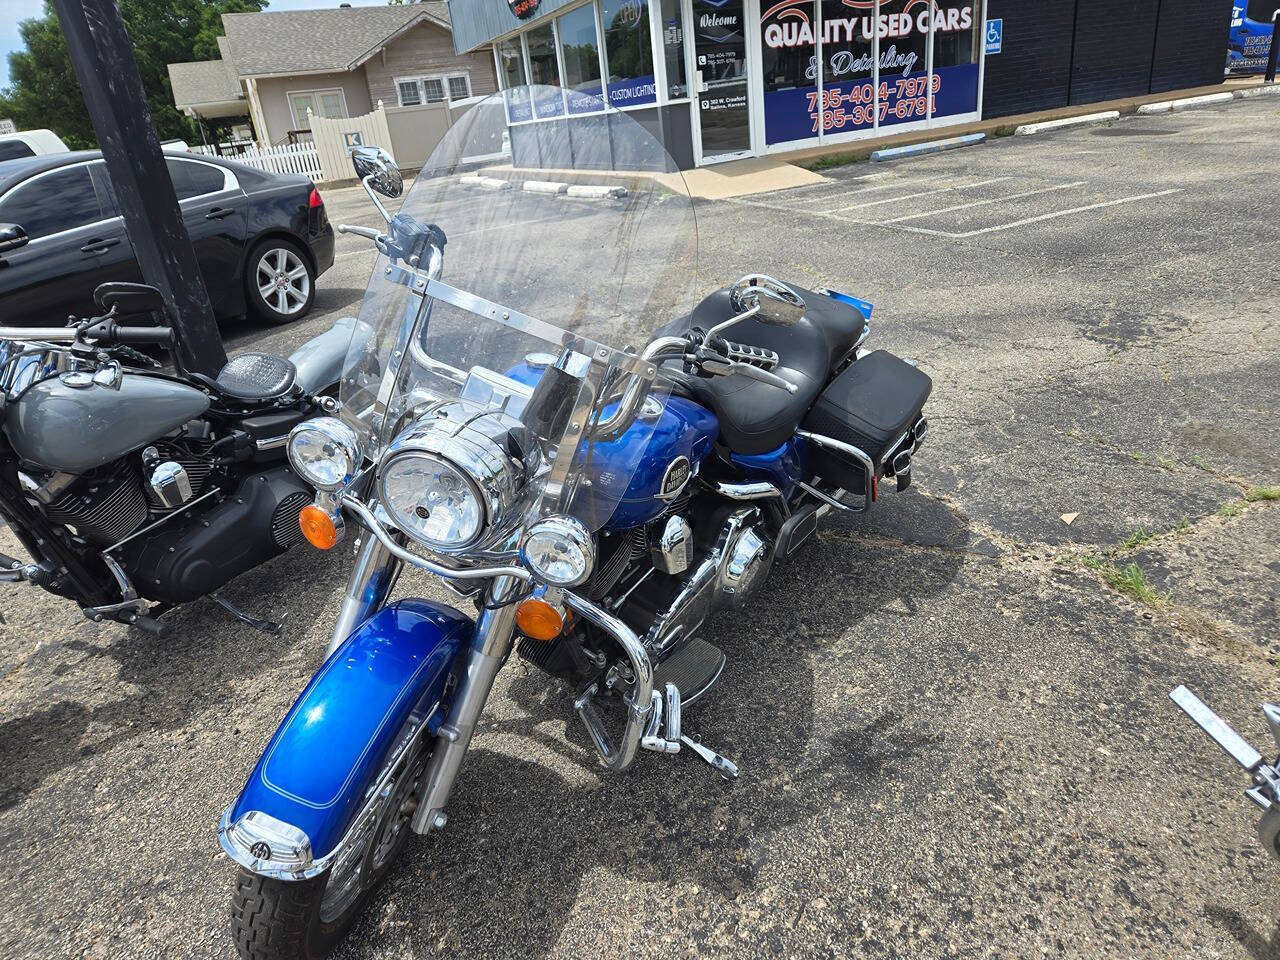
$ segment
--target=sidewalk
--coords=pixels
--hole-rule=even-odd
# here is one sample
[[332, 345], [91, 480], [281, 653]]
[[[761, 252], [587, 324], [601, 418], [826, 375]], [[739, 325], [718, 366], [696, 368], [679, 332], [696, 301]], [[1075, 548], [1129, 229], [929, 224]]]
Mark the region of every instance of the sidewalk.
[[825, 181], [819, 170], [864, 161], [876, 150], [982, 133], [992, 136], [1008, 136], [1020, 125], [1115, 110], [1123, 115], [1136, 113], [1139, 105], [1262, 86], [1262, 77], [1229, 78], [1218, 84], [1008, 116], [958, 125], [913, 131], [909, 133], [802, 149], [774, 156], [750, 158], [684, 171], [684, 180], [692, 197], [713, 200], [744, 196]]

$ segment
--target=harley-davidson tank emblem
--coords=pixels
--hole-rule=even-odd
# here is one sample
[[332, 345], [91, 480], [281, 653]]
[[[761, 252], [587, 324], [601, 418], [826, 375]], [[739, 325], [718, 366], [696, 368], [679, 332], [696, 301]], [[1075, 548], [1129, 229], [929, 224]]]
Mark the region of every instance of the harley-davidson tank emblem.
[[660, 488], [659, 495], [662, 499], [672, 499], [681, 492], [691, 477], [691, 465], [688, 457], [680, 456], [673, 460], [667, 468], [663, 476]]

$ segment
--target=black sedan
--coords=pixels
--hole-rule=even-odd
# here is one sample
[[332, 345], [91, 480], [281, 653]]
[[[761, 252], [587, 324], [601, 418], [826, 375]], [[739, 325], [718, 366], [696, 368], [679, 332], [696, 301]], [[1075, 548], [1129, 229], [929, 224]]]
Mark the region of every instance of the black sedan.
[[[220, 158], [184, 154], [166, 156], [166, 162], [217, 318], [249, 315], [271, 324], [289, 323], [306, 315], [314, 300], [316, 278], [334, 263], [334, 234], [319, 193], [306, 177], [265, 172]], [[141, 282], [142, 278], [101, 153], [95, 151], [46, 155], [0, 162], [0, 224], [19, 224], [30, 239], [26, 245], [0, 254], [0, 323], [11, 325], [62, 325], [69, 315], [88, 316], [95, 312], [91, 293], [99, 283], [112, 280]]]

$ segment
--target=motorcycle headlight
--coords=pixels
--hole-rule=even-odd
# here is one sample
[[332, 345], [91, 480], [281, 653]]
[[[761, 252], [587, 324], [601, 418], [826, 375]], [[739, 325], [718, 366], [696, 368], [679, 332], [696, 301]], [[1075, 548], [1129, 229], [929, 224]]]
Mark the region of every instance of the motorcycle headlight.
[[392, 516], [397, 526], [407, 534], [433, 548], [446, 551], [465, 547], [478, 538], [485, 524], [485, 510], [477, 484], [465, 473], [447, 461], [427, 453], [405, 453], [388, 461], [380, 475], [381, 500]]
[[344, 422], [334, 417], [322, 417], [306, 421], [292, 429], [287, 442], [287, 456], [294, 471], [306, 482], [322, 491], [337, 491], [346, 486], [353, 478], [362, 461], [361, 444], [355, 431]]
[[521, 548], [521, 559], [531, 572], [542, 581], [553, 586], [569, 587], [580, 584], [589, 578], [594, 567], [595, 547], [590, 533], [580, 521], [569, 517], [552, 517], [534, 523], [526, 532]]
[[460, 552], [487, 539], [500, 526], [519, 512], [513, 509], [524, 488], [525, 464], [509, 450], [509, 432], [520, 424], [503, 414], [492, 413], [476, 416], [474, 408], [449, 402], [424, 414], [391, 444], [378, 470], [380, 501], [400, 530], [437, 553]]

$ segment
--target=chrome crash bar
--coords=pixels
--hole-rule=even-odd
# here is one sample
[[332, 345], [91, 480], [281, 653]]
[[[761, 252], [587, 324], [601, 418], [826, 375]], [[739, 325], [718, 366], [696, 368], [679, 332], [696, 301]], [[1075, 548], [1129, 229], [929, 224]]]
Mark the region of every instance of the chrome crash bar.
[[[594, 683], [575, 699], [575, 708], [586, 726], [606, 768], [615, 771], [625, 770], [633, 761], [653, 708], [654, 668], [644, 644], [625, 623], [585, 598], [566, 590], [562, 595], [566, 606], [613, 637], [623, 649], [630, 663], [632, 673], [630, 694], [627, 699], [627, 720], [620, 743], [615, 747], [604, 729], [603, 721], [591, 701], [599, 691]], [[532, 573], [520, 566], [498, 566], [455, 568], [425, 558], [407, 549], [398, 542], [370, 509], [353, 494], [347, 493], [341, 499], [341, 507], [353, 515], [388, 552], [402, 562], [440, 577], [455, 580], [510, 578], [527, 583], [533, 582]]]

